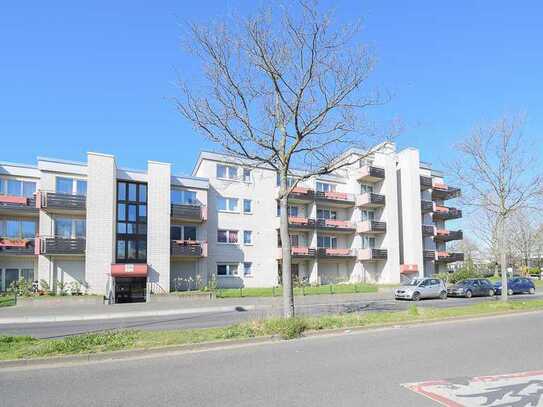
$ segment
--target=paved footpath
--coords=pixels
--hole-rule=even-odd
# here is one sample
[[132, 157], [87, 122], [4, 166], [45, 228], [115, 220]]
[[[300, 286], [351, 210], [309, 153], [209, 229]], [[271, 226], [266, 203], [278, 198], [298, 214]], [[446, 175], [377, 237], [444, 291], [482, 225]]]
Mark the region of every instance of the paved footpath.
[[442, 406], [504, 406], [533, 407], [542, 405], [541, 371], [543, 367], [543, 312], [522, 315], [515, 315], [358, 332], [346, 332], [340, 335], [315, 337], [199, 352], [180, 353], [130, 360], [109, 361], [44, 368], [0, 369], [1, 399], [5, 406], [118, 406], [265, 407], [280, 406], [345, 407], [376, 406], [428, 407], [440, 405], [419, 390], [442, 398]]

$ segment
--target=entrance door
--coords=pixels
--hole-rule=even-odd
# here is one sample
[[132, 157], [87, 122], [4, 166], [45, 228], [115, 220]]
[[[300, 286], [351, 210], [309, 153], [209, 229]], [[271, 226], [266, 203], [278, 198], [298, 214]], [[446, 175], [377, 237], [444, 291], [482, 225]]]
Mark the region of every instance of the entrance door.
[[121, 303], [146, 302], [146, 278], [140, 278], [132, 277], [134, 278], [117, 277], [115, 280], [115, 303]]

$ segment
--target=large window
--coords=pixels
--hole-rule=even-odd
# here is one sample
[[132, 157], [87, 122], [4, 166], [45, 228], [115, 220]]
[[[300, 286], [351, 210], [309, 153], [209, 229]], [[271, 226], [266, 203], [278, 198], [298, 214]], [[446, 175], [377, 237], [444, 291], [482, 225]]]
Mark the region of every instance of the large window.
[[7, 195], [28, 197], [29, 198], [33, 196], [36, 191], [36, 182], [32, 181], [28, 181], [16, 180], [12, 179], [0, 178], [0, 195]]
[[56, 177], [56, 187], [55, 192], [64, 194], [77, 195], [81, 195], [86, 196], [87, 192], [87, 180], [81, 180], [72, 178], [60, 177]]
[[247, 245], [251, 245], [253, 244], [252, 237], [252, 231], [246, 230], [244, 232], [244, 244]]
[[320, 248], [337, 248], [337, 241], [336, 237], [330, 236], [318, 236], [317, 239], [317, 246]]
[[228, 212], [239, 212], [238, 202], [238, 198], [227, 198], [219, 196], [217, 199], [217, 208], [219, 211]]
[[171, 225], [170, 230], [171, 236], [171, 240], [185, 240], [196, 241], [196, 226], [180, 225]]
[[375, 212], [370, 210], [363, 210], [361, 213], [362, 217], [362, 221], [373, 221], [375, 216]]
[[316, 185], [316, 187], [317, 191], [322, 192], [334, 192], [336, 189], [336, 185], [334, 184], [321, 182], [317, 182]]
[[147, 250], [146, 246], [147, 242], [147, 185], [142, 183], [122, 181], [117, 182], [117, 237], [116, 258], [118, 263], [145, 263], [147, 259]]
[[362, 238], [362, 248], [365, 249], [371, 249], [375, 248], [375, 239], [374, 237], [364, 236]]
[[219, 229], [217, 232], [217, 242], [222, 243], [227, 243], [234, 244], [238, 243], [238, 231], [234, 230], [225, 230]]
[[171, 204], [175, 204], [198, 205], [198, 203], [195, 191], [191, 191], [187, 190], [172, 188], [171, 193]]
[[329, 209], [317, 209], [317, 219], [337, 219], [337, 212]]
[[243, 212], [246, 214], [251, 214], [252, 212], [252, 200], [248, 199], [244, 199], [243, 202]]
[[217, 164], [216, 173], [217, 178], [234, 180], [238, 180], [238, 167], [234, 166], [225, 165], [219, 164]]
[[36, 232], [36, 224], [34, 221], [14, 220], [0, 220], [0, 237], [3, 237], [13, 239], [31, 239], [35, 238]]
[[57, 218], [54, 221], [55, 232], [55, 236], [68, 239], [76, 239], [74, 238], [83, 239], [86, 237], [86, 221], [83, 219]]
[[238, 264], [217, 264], [217, 275], [222, 276], [237, 276], [238, 274]]
[[12, 288], [20, 279], [25, 279], [29, 284], [35, 281], [34, 269], [5, 268], [4, 270], [0, 269], [0, 291], [5, 291]]

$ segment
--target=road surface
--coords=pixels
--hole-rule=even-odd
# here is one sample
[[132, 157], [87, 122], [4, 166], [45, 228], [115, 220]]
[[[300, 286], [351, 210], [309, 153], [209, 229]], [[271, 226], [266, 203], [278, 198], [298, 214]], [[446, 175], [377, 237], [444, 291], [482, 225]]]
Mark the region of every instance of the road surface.
[[[37, 323], [25, 324], [0, 324], [0, 334], [7, 335], [28, 335], [38, 338], [54, 338], [113, 329], [164, 330], [215, 327], [225, 326], [249, 320], [259, 319], [279, 315], [279, 309], [274, 310], [264, 308], [251, 311], [242, 311], [184, 314], [185, 315], [156, 317], [113, 319], [70, 322]], [[393, 311], [407, 309], [413, 302], [390, 300], [356, 301], [351, 301], [339, 304], [314, 304], [297, 306], [298, 315], [317, 315], [343, 313], [371, 311]], [[426, 307], [450, 307], [467, 305], [484, 301], [499, 301], [499, 297], [479, 297], [470, 299], [460, 298], [449, 298], [445, 300], [425, 300], [417, 302], [417, 306]], [[543, 298], [543, 293], [538, 293], [534, 295], [515, 295], [512, 300], [530, 300]]]
[[[437, 406], [435, 402], [402, 386], [407, 383], [451, 379], [451, 383], [469, 383], [468, 377], [504, 374], [541, 370], [543, 366], [543, 312], [478, 319], [358, 332], [346, 332], [342, 335], [314, 337], [233, 348], [120, 361], [108, 361], [59, 367], [0, 369], [1, 399], [5, 406], [157, 406], [225, 407], [318, 406]], [[461, 405], [476, 406], [472, 400]]]

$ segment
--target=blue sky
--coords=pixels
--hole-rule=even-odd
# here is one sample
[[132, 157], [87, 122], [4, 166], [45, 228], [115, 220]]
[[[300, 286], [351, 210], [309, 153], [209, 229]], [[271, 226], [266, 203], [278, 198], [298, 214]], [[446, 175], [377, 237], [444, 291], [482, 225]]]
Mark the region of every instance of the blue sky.
[[[198, 74], [191, 59], [180, 46], [183, 23], [190, 20], [205, 21], [234, 11], [241, 12], [253, 10], [257, 2], [240, 0], [160, 1], [36, 1], [4, 2], [0, 7], [0, 160], [33, 163], [37, 155], [84, 161], [87, 150], [116, 154], [121, 167], [145, 168], [148, 159], [172, 162], [176, 173], [190, 173], [199, 149], [210, 148], [176, 112], [171, 98], [177, 95], [175, 84], [177, 73], [189, 78]], [[535, 140], [543, 140], [543, 54], [541, 46], [543, 5], [536, 1], [458, 1], [454, 2], [420, 1], [337, 0], [325, 1], [321, 5], [333, 4], [339, 21], [362, 17], [365, 28], [360, 39], [373, 46], [379, 61], [372, 81], [395, 94], [391, 102], [371, 112], [372, 119], [384, 122], [397, 116], [407, 124], [407, 130], [397, 141], [400, 147], [411, 145], [421, 149], [423, 160], [433, 162], [437, 168], [450, 157], [451, 147], [475, 125], [495, 119], [505, 113], [524, 112], [527, 118], [525, 133]]]

